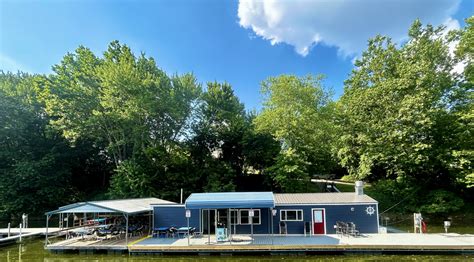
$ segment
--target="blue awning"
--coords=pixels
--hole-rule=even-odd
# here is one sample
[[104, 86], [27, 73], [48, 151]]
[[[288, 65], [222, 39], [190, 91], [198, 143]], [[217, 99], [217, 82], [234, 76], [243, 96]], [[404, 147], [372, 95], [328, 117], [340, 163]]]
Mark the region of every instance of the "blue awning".
[[210, 209], [227, 208], [272, 208], [275, 206], [273, 192], [223, 192], [221, 193], [193, 193], [186, 199], [185, 206], [186, 209], [205, 209], [212, 208]]

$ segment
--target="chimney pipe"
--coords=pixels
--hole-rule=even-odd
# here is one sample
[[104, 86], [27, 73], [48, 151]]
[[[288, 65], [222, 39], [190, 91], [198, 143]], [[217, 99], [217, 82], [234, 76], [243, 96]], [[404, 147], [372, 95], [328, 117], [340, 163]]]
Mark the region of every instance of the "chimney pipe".
[[364, 185], [363, 181], [356, 181], [355, 184], [355, 194], [358, 195], [364, 195], [363, 189]]

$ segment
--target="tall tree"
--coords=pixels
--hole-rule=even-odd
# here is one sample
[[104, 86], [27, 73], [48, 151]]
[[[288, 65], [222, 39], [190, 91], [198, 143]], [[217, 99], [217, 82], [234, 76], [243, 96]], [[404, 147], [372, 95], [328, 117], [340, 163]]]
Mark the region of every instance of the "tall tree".
[[471, 142], [474, 141], [474, 62], [474, 16], [466, 19], [466, 25], [465, 29], [460, 31], [460, 39], [456, 49], [456, 55], [459, 65], [464, 66], [463, 73], [459, 76], [459, 88], [456, 95], [460, 102], [455, 105], [455, 111], [459, 118], [458, 127], [459, 132], [455, 132], [459, 135], [457, 140], [458, 144], [452, 153], [456, 157], [456, 161], [453, 166], [461, 172], [464, 182], [470, 187], [474, 187], [474, 144]]
[[[149, 148], [158, 148], [168, 154], [172, 154], [178, 144], [182, 141], [188, 130], [188, 120], [191, 115], [195, 101], [201, 90], [193, 75], [168, 76], [157, 67], [153, 58], [148, 58], [143, 54], [137, 57], [132, 52], [129, 47], [114, 40], [110, 45], [103, 58], [98, 58], [87, 48], [79, 47], [74, 54], [67, 54], [60, 63], [52, 68], [55, 73], [38, 82], [38, 88], [46, 105], [46, 111], [52, 118], [51, 124], [62, 132], [63, 136], [73, 142], [82, 137], [94, 139], [97, 147], [101, 147], [106, 155], [114, 162], [118, 172], [124, 172], [130, 176], [138, 176], [127, 181], [144, 180], [141, 195], [149, 195], [152, 190], [152, 183], [161, 172], [156, 171], [151, 174], [143, 174], [141, 170], [129, 171], [133, 167], [137, 167], [138, 160], [144, 157], [151, 161], [155, 161], [153, 154], [149, 154]], [[124, 186], [125, 181], [112, 183], [112, 193], [116, 185]], [[118, 192], [131, 192], [131, 184], [129, 190], [117, 189]]]
[[[84, 141], [80, 141], [76, 147], [71, 148], [65, 140], [56, 132], [48, 127], [49, 117], [45, 114], [43, 105], [38, 101], [34, 86], [35, 76], [20, 73], [14, 74], [1, 72], [0, 77], [0, 214], [19, 217], [23, 212], [37, 214], [55, 208], [59, 205], [82, 199], [84, 192], [100, 189], [103, 185], [100, 178], [106, 168], [106, 163], [101, 163], [104, 168], [96, 168], [95, 161], [100, 158], [99, 152], [84, 145]], [[84, 177], [90, 180], [99, 179], [99, 183], [92, 185], [88, 184], [88, 188], [84, 188], [81, 182]], [[90, 170], [95, 168], [93, 175]]]
[[330, 92], [324, 89], [321, 84], [322, 76], [311, 76], [299, 77], [291, 75], [283, 75], [278, 77], [272, 77], [262, 83], [262, 92], [264, 96], [263, 108], [261, 113], [255, 118], [255, 126], [258, 131], [269, 133], [282, 143], [282, 154], [279, 158], [277, 167], [272, 169], [278, 186], [287, 191], [297, 191], [306, 190], [307, 181], [311, 175], [322, 174], [327, 174], [334, 168], [335, 164], [331, 155], [331, 148], [334, 132], [334, 107], [330, 97]]
[[201, 167], [202, 173], [201, 175], [206, 181], [202, 188], [208, 191], [233, 191], [235, 188], [234, 180], [236, 176], [242, 174], [243, 169], [242, 148], [241, 142], [245, 129], [245, 115], [244, 106], [235, 95], [231, 86], [227, 83], [210, 82], [207, 86], [207, 90], [202, 95], [198, 115], [199, 121], [195, 124], [194, 131], [195, 135], [191, 142], [191, 153], [196, 165]]
[[429, 25], [424, 28], [419, 21], [415, 21], [409, 31], [409, 39], [403, 46], [397, 47], [388, 37], [378, 36], [370, 40], [367, 49], [355, 64], [355, 68], [345, 83], [345, 89], [339, 105], [343, 119], [341, 123], [342, 135], [340, 135], [338, 156], [342, 165], [348, 168], [353, 177], [376, 180], [383, 178], [389, 178], [415, 185], [418, 190], [431, 189], [432, 199], [443, 197], [451, 199], [450, 191], [456, 186], [460, 172], [452, 168], [457, 158], [452, 152], [456, 147], [459, 134], [466, 131], [465, 127], [459, 125], [460, 118], [457, 112], [467, 100], [462, 86], [458, 85], [456, 76], [452, 73], [455, 60], [449, 52], [449, 47], [453, 39], [445, 34], [443, 27], [435, 28]]

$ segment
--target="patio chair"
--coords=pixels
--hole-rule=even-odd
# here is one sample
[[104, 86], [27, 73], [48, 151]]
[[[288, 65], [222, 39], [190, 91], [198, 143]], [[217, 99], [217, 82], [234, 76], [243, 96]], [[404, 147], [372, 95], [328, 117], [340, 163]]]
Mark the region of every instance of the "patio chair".
[[348, 225], [349, 231], [349, 235], [354, 236], [352, 237], [356, 237], [360, 235], [359, 231], [356, 229], [356, 225], [352, 222], [349, 222]]
[[171, 237], [174, 238], [177, 234], [177, 228], [175, 226], [171, 226], [168, 230], [167, 235], [167, 237]]

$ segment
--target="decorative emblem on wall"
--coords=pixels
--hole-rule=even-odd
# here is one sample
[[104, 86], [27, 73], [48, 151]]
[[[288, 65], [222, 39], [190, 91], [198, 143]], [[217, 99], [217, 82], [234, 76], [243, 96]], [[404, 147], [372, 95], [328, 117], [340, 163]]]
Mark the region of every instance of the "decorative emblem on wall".
[[370, 206], [369, 205], [366, 209], [366, 213], [371, 216], [372, 215], [376, 212], [375, 211], [374, 207]]

